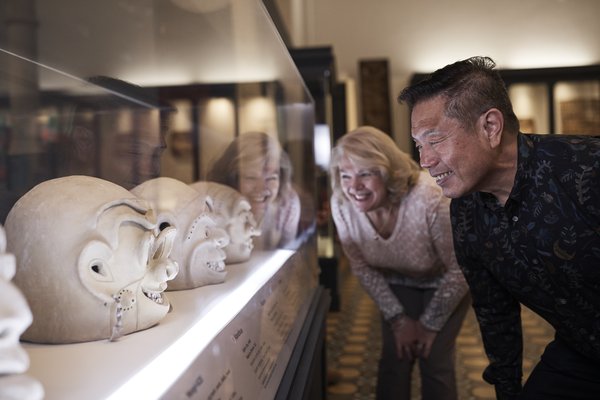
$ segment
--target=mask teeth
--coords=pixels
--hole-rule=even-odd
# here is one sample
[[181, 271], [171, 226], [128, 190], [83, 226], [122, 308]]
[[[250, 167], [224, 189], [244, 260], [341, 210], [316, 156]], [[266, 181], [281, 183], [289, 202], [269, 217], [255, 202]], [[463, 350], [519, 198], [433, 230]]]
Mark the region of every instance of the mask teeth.
[[164, 300], [162, 294], [158, 292], [144, 292], [145, 296], [151, 300], [158, 304], [164, 304]]
[[216, 272], [220, 272], [221, 268], [221, 263], [218, 261], [210, 261], [208, 262], [207, 263], [207, 267], [211, 270]]

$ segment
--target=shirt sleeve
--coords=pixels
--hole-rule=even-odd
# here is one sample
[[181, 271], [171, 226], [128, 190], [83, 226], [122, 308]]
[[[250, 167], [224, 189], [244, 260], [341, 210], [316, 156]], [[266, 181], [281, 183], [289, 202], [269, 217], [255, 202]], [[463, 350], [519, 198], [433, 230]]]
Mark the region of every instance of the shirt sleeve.
[[386, 320], [403, 313], [404, 309], [402, 305], [392, 291], [383, 274], [368, 264], [363, 255], [359, 244], [352, 239], [350, 233], [349, 215], [342, 212], [342, 208], [336, 199], [332, 199], [331, 202], [332, 215], [344, 253], [348, 259], [351, 270], [365, 290], [375, 302]]
[[460, 215], [468, 214], [468, 204], [462, 211], [452, 208], [455, 253], [459, 264], [469, 285], [473, 301], [473, 307], [479, 324], [486, 353], [490, 363], [483, 373], [484, 380], [495, 386], [498, 399], [516, 399], [521, 390], [522, 372], [522, 333], [519, 302], [501, 285], [493, 275], [477, 257], [476, 250], [470, 247], [468, 243], [468, 237], [472, 235], [465, 234], [464, 225], [460, 221]]
[[427, 221], [432, 242], [439, 259], [444, 263], [445, 269], [439, 285], [423, 314], [420, 318], [420, 322], [426, 327], [434, 331], [440, 331], [443, 327], [457, 306], [468, 292], [468, 286], [463, 274], [457, 262], [454, 250], [449, 212], [449, 199], [440, 197], [438, 202], [427, 211]]

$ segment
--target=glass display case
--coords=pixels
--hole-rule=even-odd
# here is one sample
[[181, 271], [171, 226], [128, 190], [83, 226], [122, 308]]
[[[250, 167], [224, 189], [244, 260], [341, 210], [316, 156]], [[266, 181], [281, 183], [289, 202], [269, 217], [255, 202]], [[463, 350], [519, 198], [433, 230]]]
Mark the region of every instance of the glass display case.
[[[316, 170], [313, 149], [316, 110], [311, 96], [260, 0], [107, 0], [103, 2], [12, 0], [0, 2], [0, 219], [3, 224], [15, 203], [38, 184], [60, 177], [80, 175], [102, 178], [128, 190], [157, 177], [169, 177], [188, 184], [212, 179], [211, 169], [232, 143], [255, 131], [278, 141], [289, 166], [289, 187], [298, 199], [299, 217], [293, 221], [293, 239], [254, 249], [249, 261], [228, 265], [226, 282], [186, 290], [165, 292], [173, 308], [157, 326], [123, 336], [119, 340], [66, 344], [22, 343], [30, 358], [29, 374], [43, 383], [47, 399], [215, 398], [240, 399], [287, 398], [293, 388], [296, 398], [319, 398], [322, 387], [322, 342], [324, 318], [329, 299], [318, 283], [315, 207]], [[256, 179], [245, 166], [234, 173], [239, 182]], [[262, 206], [240, 186], [235, 188], [247, 196], [254, 210]], [[57, 227], [55, 236], [68, 227]], [[284, 178], [276, 174], [281, 187]]]

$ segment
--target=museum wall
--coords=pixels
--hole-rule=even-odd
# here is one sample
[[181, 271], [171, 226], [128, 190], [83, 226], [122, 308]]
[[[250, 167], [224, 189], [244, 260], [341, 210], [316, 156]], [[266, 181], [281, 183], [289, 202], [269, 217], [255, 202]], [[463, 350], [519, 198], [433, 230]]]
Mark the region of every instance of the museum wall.
[[425, 0], [417, 2], [405, 0], [277, 0], [284, 19], [291, 24], [289, 31], [294, 46], [333, 46], [339, 80], [354, 82], [358, 91], [358, 66], [360, 60], [385, 58], [389, 61], [390, 83], [394, 133], [399, 143], [405, 150], [410, 148], [406, 110], [395, 103], [395, 97], [407, 83], [413, 73], [432, 71], [453, 61], [475, 55], [487, 55], [493, 58], [501, 69], [542, 68], [600, 64], [600, 25], [598, 21], [600, 2], [596, 0], [459, 0], [448, 2]]

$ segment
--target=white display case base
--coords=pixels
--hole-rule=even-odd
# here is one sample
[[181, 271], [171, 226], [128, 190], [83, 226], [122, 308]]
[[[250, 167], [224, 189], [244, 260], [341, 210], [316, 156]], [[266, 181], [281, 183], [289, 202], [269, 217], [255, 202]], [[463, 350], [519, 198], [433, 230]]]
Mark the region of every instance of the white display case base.
[[31, 361], [28, 373], [43, 384], [47, 400], [90, 399], [230, 399], [245, 400], [274, 398], [307, 315], [317, 284], [316, 273], [306, 261], [303, 252], [278, 250], [273, 252], [256, 252], [248, 262], [228, 266], [228, 274], [225, 283], [181, 291], [166, 292], [174, 309], [155, 327], [125, 336], [115, 342], [99, 341], [65, 345], [24, 344]]

